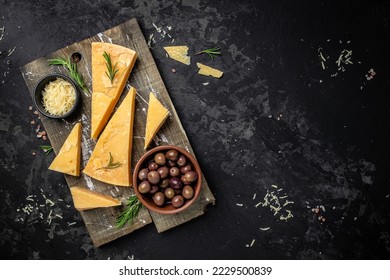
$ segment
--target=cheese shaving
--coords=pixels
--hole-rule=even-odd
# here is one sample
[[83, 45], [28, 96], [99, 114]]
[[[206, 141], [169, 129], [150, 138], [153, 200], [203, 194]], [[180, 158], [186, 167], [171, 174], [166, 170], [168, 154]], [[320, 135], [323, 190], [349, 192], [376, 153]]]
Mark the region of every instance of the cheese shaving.
[[187, 65], [190, 65], [190, 58], [188, 55], [188, 50], [189, 50], [188, 46], [167, 46], [169, 47], [164, 47], [165, 51], [168, 53], [169, 57], [177, 61]]
[[61, 116], [68, 112], [72, 108], [75, 103], [76, 99], [76, 95], [75, 90], [71, 83], [60, 78], [57, 79], [47, 84], [42, 92], [42, 98], [43, 96], [42, 102], [44, 107], [46, 111], [52, 115], [57, 116]]
[[211, 76], [216, 78], [220, 78], [225, 73], [219, 70], [208, 66], [200, 63], [197, 63], [197, 65], [199, 69], [198, 74], [207, 76]]

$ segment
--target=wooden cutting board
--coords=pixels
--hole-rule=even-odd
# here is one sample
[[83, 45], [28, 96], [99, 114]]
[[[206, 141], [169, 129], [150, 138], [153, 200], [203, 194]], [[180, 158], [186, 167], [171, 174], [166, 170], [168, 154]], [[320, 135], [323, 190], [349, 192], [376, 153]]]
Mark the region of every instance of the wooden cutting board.
[[[145, 152], [143, 148], [145, 127], [149, 93], [153, 92], [170, 112], [169, 117], [155, 138], [151, 147], [158, 145], [176, 145], [186, 149], [193, 154], [193, 150], [167, 91], [136, 19], [132, 19], [124, 23], [82, 41], [73, 44], [29, 63], [20, 68], [31, 96], [38, 81], [43, 77], [52, 73], [61, 73], [69, 75], [66, 69], [61, 66], [48, 66], [47, 60], [51, 58], [67, 58], [76, 52], [81, 54], [82, 58], [77, 64], [78, 69], [91, 92], [91, 42], [100, 41], [112, 43], [124, 46], [134, 50], [138, 53], [138, 58], [122, 96], [117, 105], [120, 104], [131, 85], [137, 89], [136, 106], [134, 129], [132, 169]], [[159, 232], [173, 228], [203, 214], [206, 208], [207, 204], [214, 203], [215, 199], [209, 188], [204, 176], [202, 176], [202, 188], [199, 198], [190, 208], [180, 213], [172, 215], [163, 215], [150, 212], [144, 207], [134, 222], [120, 229], [115, 227], [116, 217], [125, 209], [125, 205], [129, 197], [134, 194], [132, 188], [120, 187], [100, 182], [83, 174], [79, 177], [64, 175], [69, 187], [77, 185], [86, 187], [97, 192], [116, 197], [122, 201], [122, 207], [89, 210], [80, 212], [93, 242], [95, 246], [99, 246], [125, 235], [146, 225], [153, 222]], [[82, 101], [77, 112], [71, 118], [64, 120], [50, 119], [40, 114], [41, 119], [56, 155], [76, 122], [82, 122], [82, 169], [84, 168], [96, 144], [90, 137], [91, 93], [82, 92]]]

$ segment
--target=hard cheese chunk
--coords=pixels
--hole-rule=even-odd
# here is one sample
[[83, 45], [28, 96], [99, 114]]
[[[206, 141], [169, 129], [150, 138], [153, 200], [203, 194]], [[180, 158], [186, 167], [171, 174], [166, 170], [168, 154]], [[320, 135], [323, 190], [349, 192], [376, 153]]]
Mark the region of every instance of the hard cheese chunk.
[[70, 188], [75, 208], [80, 211], [92, 209], [97, 208], [111, 207], [116, 206], [120, 206], [121, 202], [118, 200], [108, 196], [98, 193], [89, 190], [82, 187], [75, 186]]
[[[92, 97], [91, 130], [91, 137], [96, 140], [102, 131], [113, 111], [115, 106], [121, 95], [137, 57], [137, 53], [130, 49], [114, 44], [99, 42], [92, 42]], [[105, 59], [102, 54], [105, 52], [110, 55], [112, 66], [119, 71], [114, 76], [112, 83], [105, 72], [108, 72]]]
[[216, 78], [220, 78], [223, 74], [223, 72], [217, 69], [215, 69], [213, 68], [200, 63], [197, 63], [197, 65], [199, 69], [198, 74], [199, 74], [207, 76], [211, 76]]
[[76, 176], [80, 176], [80, 165], [81, 143], [81, 123], [77, 123], [73, 128], [71, 132], [64, 143], [59, 152], [49, 167], [50, 170], [52, 170], [71, 175]]
[[186, 46], [171, 46], [169, 47], [164, 47], [170, 58], [171, 58], [184, 64], [189, 65], [190, 65], [190, 57], [186, 54], [188, 54], [188, 49], [190, 49]]
[[155, 96], [153, 93], [150, 93], [149, 104], [147, 116], [146, 126], [145, 133], [145, 142], [144, 149], [147, 149], [153, 139], [165, 121], [169, 114], [169, 112], [160, 102]]
[[135, 88], [131, 87], [128, 93], [117, 110], [114, 114], [101, 135], [89, 160], [83, 172], [93, 178], [111, 184], [121, 186], [131, 186], [132, 179], [131, 176], [131, 162], [133, 135], [133, 129], [135, 106], [135, 100], [136, 92]]

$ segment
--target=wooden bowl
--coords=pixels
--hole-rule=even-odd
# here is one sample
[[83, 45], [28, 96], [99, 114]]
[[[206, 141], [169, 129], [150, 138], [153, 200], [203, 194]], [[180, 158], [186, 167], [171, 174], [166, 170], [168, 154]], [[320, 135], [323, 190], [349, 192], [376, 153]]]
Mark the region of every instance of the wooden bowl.
[[[67, 76], [62, 74], [57, 73], [55, 74], [51, 74], [42, 78], [37, 84], [35, 88], [34, 95], [33, 97], [36, 108], [44, 115], [49, 118], [58, 119], [66, 118], [67, 117], [71, 115], [76, 109], [80, 101], [80, 94], [76, 85], [71, 78]], [[47, 111], [46, 110], [42, 102], [43, 97], [42, 93], [45, 87], [48, 83], [57, 79], [58, 78], [60, 78], [70, 83], [74, 89], [75, 91], [75, 102], [73, 106], [63, 115], [59, 116], [52, 115]]]
[[[133, 176], [133, 188], [138, 198], [145, 207], [152, 211], [162, 214], [174, 214], [183, 211], [193, 204], [199, 195], [201, 187], [201, 182], [202, 180], [200, 167], [198, 163], [195, 159], [190, 153], [183, 149], [176, 146], [167, 145], [163, 146], [159, 146], [152, 149], [145, 153], [136, 164]], [[197, 172], [197, 180], [191, 185], [194, 190], [194, 196], [190, 200], [186, 200], [184, 204], [180, 207], [176, 208], [170, 204], [165, 203], [163, 206], [158, 206], [154, 203], [152, 194], [143, 194], [138, 191], [138, 186], [142, 181], [138, 178], [138, 174], [141, 169], [148, 167], [149, 162], [153, 160], [156, 153], [160, 152], [164, 153], [171, 149], [175, 150], [184, 155], [191, 166], [193, 171]]]

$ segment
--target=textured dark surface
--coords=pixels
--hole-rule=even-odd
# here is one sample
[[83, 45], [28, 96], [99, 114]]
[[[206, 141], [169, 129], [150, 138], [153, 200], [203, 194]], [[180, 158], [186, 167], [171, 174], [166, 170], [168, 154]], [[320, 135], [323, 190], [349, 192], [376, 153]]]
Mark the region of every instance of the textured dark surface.
[[[95, 5], [83, 0], [71, 3], [50, 1], [0, 1], [0, 211], [0, 254], [3, 259], [123, 259], [127, 258], [146, 259], [322, 259], [388, 259], [390, 255], [389, 211], [390, 206], [389, 149], [388, 123], [390, 119], [389, 90], [390, 6], [369, 1], [358, 5], [354, 0], [332, 3], [285, 1], [230, 1], [210, 2], [182, 0], [173, 2], [143, 1], [97, 1]], [[217, 202], [201, 217], [160, 235], [151, 225], [98, 249], [94, 248], [79, 214], [73, 207], [63, 175], [47, 171], [54, 154], [46, 156], [39, 148], [45, 141], [36, 137], [35, 129], [39, 122], [29, 107], [32, 103], [18, 67], [37, 58], [133, 18], [137, 18], [147, 39], [151, 37], [152, 53]], [[191, 66], [182, 65], [166, 57], [162, 46], [177, 44], [190, 46]], [[268, 206], [258, 205], [269, 191], [279, 195], [281, 203], [294, 202], [285, 206], [275, 215]], [[226, 72], [220, 80], [198, 76], [196, 62], [202, 62]], [[217, 45], [222, 48], [223, 55], [211, 61], [207, 56], [194, 56], [195, 51]], [[339, 70], [336, 62], [343, 50], [352, 51], [351, 64], [341, 63]], [[370, 81], [365, 76], [372, 67], [377, 74]], [[294, 216], [285, 221], [280, 219], [288, 214], [287, 209]], [[320, 52], [326, 60], [322, 69]]]

